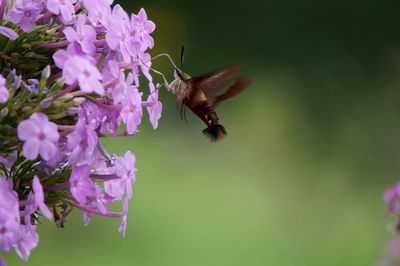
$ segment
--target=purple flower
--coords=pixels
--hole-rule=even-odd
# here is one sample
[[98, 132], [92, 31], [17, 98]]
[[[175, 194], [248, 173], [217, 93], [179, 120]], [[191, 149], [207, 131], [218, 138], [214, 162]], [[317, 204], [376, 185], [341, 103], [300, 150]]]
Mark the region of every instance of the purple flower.
[[99, 108], [100, 114], [100, 118], [101, 122], [100, 127], [100, 133], [105, 134], [103, 133], [109, 132], [115, 134], [116, 134], [118, 130], [119, 122], [120, 112], [116, 110], [110, 110], [103, 108]]
[[39, 81], [36, 79], [28, 79], [27, 84], [27, 88], [29, 91], [35, 95], [38, 95], [39, 85]]
[[36, 247], [39, 239], [39, 237], [36, 231], [36, 226], [28, 225], [20, 225], [19, 236], [14, 246], [15, 249], [20, 258], [24, 260], [26, 262], [28, 258], [32, 249]]
[[111, 180], [104, 183], [105, 191], [106, 192], [113, 197], [118, 200], [122, 199], [125, 192], [129, 200], [132, 196], [132, 186], [135, 181], [135, 174], [136, 170], [134, 166], [135, 162], [135, 156], [128, 150], [123, 157], [118, 157], [115, 161], [115, 165], [113, 169], [116, 175], [120, 177], [120, 179]]
[[128, 19], [129, 18], [125, 13], [120, 11], [121, 9], [118, 5], [114, 7], [113, 14], [110, 20], [110, 25], [108, 30], [106, 34], [106, 41], [109, 46], [112, 50], [120, 52], [123, 58], [123, 62], [129, 63], [131, 60], [131, 56], [133, 56], [140, 50], [141, 46], [140, 42], [134, 38], [134, 33]]
[[125, 199], [123, 202], [123, 215], [121, 221], [121, 223], [119, 228], [119, 232], [122, 233], [123, 237], [125, 237], [126, 230], [127, 224], [127, 220], [128, 204], [128, 199]]
[[152, 63], [150, 54], [146, 53], [139, 53], [138, 56], [138, 64], [140, 67], [142, 72], [149, 82], [152, 82], [152, 77], [150, 74], [151, 63]]
[[400, 260], [400, 238], [396, 238], [389, 240], [386, 244], [386, 250], [388, 257], [389, 257], [393, 260]]
[[73, 168], [70, 179], [70, 190], [73, 196], [77, 201], [81, 205], [85, 205], [89, 197], [95, 197], [96, 193], [96, 187], [92, 180], [89, 178], [90, 174], [90, 167], [87, 165], [80, 165], [82, 166], [77, 166]]
[[12, 188], [12, 183], [11, 179], [6, 180], [5, 177], [0, 177], [0, 248], [4, 251], [8, 251], [12, 246], [18, 238], [18, 234], [20, 221], [19, 208], [19, 204], [18, 197], [16, 193]]
[[126, 98], [124, 100], [123, 105], [123, 109], [121, 110], [121, 114], [120, 114], [123, 121], [127, 126], [127, 133], [130, 135], [135, 134], [137, 131], [138, 126], [141, 122], [142, 114], [143, 114], [142, 105], [141, 95], [137, 89], [138, 88], [131, 87], [127, 92]]
[[[115, 135], [136, 134], [142, 120], [143, 108], [147, 110], [152, 127], [156, 129], [163, 109], [151, 74], [151, 56], [145, 51], [155, 45], [151, 35], [156, 25], [149, 20], [144, 9], [130, 16], [120, 5], [114, 4], [112, 0], [16, 0], [10, 5], [8, 17], [21, 31], [30, 32], [43, 26], [53, 26], [50, 34], [60, 38], [40, 47], [57, 50], [52, 57], [54, 63], [61, 71], [51, 71], [50, 66], [42, 71], [40, 79], [24, 79], [16, 74], [20, 69], [5, 69], [0, 77], [0, 117], [4, 119], [13, 114], [12, 98], [25, 96], [31, 98], [38, 94], [40, 85], [49, 82], [54, 85], [44, 89], [45, 97], [36, 104], [47, 112], [40, 113], [37, 108], [30, 112], [16, 116], [18, 124], [16, 133], [19, 139], [9, 141], [8, 150], [0, 153], [0, 165], [12, 178], [0, 177], [0, 250], [9, 251], [12, 247], [23, 260], [27, 260], [32, 249], [37, 246], [39, 237], [36, 231], [40, 216], [52, 219], [52, 206], [61, 206], [66, 199], [83, 213], [85, 225], [91, 217], [98, 215], [117, 219], [121, 222], [118, 229], [124, 236], [127, 228], [128, 201], [132, 198], [136, 171], [134, 154], [128, 150], [123, 156], [110, 155], [99, 142], [99, 136], [110, 132]], [[14, 171], [15, 165], [33, 160], [31, 175]], [[139, 89], [141, 75], [149, 81], [150, 94], [145, 92], [147, 99], [143, 101], [143, 94]], [[61, 208], [55, 223], [62, 227], [70, 209]], [[15, 40], [19, 36], [11, 29], [0, 26], [0, 34]], [[123, 211], [115, 212], [109, 210], [109, 204], [119, 200], [123, 205]], [[62, 173], [67, 169], [73, 169], [67, 182], [56, 173]], [[71, 101], [63, 105], [64, 111], [57, 113], [58, 104], [69, 97]], [[60, 115], [56, 125], [51, 114]], [[49, 177], [58, 177], [62, 179], [48, 181]], [[126, 130], [121, 132], [121, 123]], [[0, 266], [4, 263], [0, 256]], [[17, 94], [10, 96], [15, 89]], [[39, 178], [35, 173], [42, 173]], [[64, 40], [57, 40], [64, 36]]]
[[46, 217], [50, 220], [52, 220], [52, 214], [47, 206], [45, 205], [44, 200], [44, 195], [42, 186], [38, 177], [35, 174], [32, 184], [33, 193], [31, 192], [33, 196], [33, 201], [35, 208], [34, 206], [35, 212], [37, 208], [39, 208], [43, 215]]
[[84, 16], [80, 15], [77, 20], [76, 25], [76, 30], [71, 27], [69, 27], [65, 28], [63, 32], [69, 42], [73, 43], [75, 42], [79, 44], [83, 52], [87, 54], [92, 54], [96, 51], [96, 47], [94, 43], [96, 40], [96, 32], [92, 26], [88, 25], [86, 25], [86, 19]]
[[57, 15], [61, 14], [64, 20], [67, 22], [71, 21], [75, 13], [75, 9], [73, 5], [78, 1], [76, 0], [47, 0], [47, 10], [56, 15]]
[[150, 34], [154, 31], [156, 26], [155, 26], [154, 22], [151, 21], [147, 19], [147, 15], [144, 9], [142, 7], [137, 15], [132, 15], [131, 24], [132, 29], [134, 29], [137, 37], [142, 45], [142, 50], [146, 50], [148, 48], [153, 48], [154, 46], [154, 41]]
[[111, 15], [111, 9], [110, 5], [111, 5], [113, 1], [107, 0], [95, 0], [97, 1], [89, 0], [83, 0], [83, 2], [85, 6], [88, 11], [88, 15], [89, 19], [92, 24], [93, 25], [97, 27], [98, 25], [108, 26], [108, 20]]
[[92, 125], [88, 125], [83, 119], [79, 119], [77, 123], [73, 132], [67, 136], [67, 147], [71, 152], [68, 159], [69, 164], [89, 164], [95, 160], [98, 152], [97, 148], [98, 138], [95, 129]]
[[2, 257], [1, 255], [0, 257], [0, 266], [7, 266], [5, 262]]
[[69, 45], [68, 44], [67, 50], [59, 50], [53, 54], [53, 59], [55, 63], [58, 68], [63, 69], [66, 62], [74, 56], [80, 56], [85, 58], [91, 62], [92, 64], [96, 64], [96, 60], [89, 55], [88, 55], [84, 53], [83, 52], [81, 48], [78, 44], [73, 43]]
[[57, 152], [57, 144], [59, 139], [59, 135], [56, 124], [49, 121], [47, 116], [42, 113], [33, 113], [30, 118], [21, 122], [18, 126], [18, 135], [19, 139], [25, 141], [23, 148], [23, 154], [27, 159], [31, 160], [35, 160], [39, 154], [46, 161], [50, 160]]
[[106, 206], [112, 202], [114, 199], [115, 201], [115, 197], [113, 197], [109, 194], [105, 192], [103, 192], [99, 186], [96, 186], [96, 195], [95, 200], [94, 202], [96, 206], [102, 213], [102, 214], [106, 214], [108, 211], [107, 207]]
[[132, 186], [135, 181], [135, 174], [136, 170], [134, 166], [135, 162], [135, 158], [134, 154], [129, 151], [127, 151], [124, 156], [125, 157], [118, 157], [115, 162], [115, 171], [116, 175], [120, 176], [122, 178], [119, 180], [117, 180], [122, 188], [124, 188], [124, 189], [129, 200], [132, 196]]
[[147, 100], [148, 106], [146, 106], [147, 111], [148, 111], [151, 124], [154, 130], [158, 127], [158, 120], [160, 119], [162, 110], [162, 104], [158, 99], [158, 87], [156, 90], [151, 82], [149, 85], [151, 89], [151, 92]]
[[137, 53], [132, 59], [132, 74], [134, 75], [135, 85], [139, 85], [139, 74], [140, 76], [139, 66], [141, 71], [148, 80], [150, 82], [152, 82], [152, 77], [149, 72], [151, 67], [151, 58], [150, 54], [141, 52]]
[[10, 78], [12, 83], [12, 86], [17, 89], [20, 87], [22, 81], [22, 77], [18, 75], [17, 76], [16, 69], [9, 70], [11, 69], [5, 69], [2, 74], [4, 78]]
[[41, 13], [43, 8], [42, 9], [42, 5], [34, 2], [28, 2], [20, 6], [15, 9], [10, 10], [8, 14], [9, 20], [14, 23], [19, 25], [23, 31], [27, 32], [31, 32], [36, 26], [36, 21]]
[[12, 40], [14, 40], [18, 38], [18, 34], [13, 30], [7, 27], [1, 26], [0, 27], [0, 34], [7, 37], [8, 38]]
[[131, 73], [128, 74], [125, 80], [125, 75], [122, 71], [120, 76], [118, 84], [112, 89], [113, 100], [115, 105], [116, 104], [123, 103], [129, 95], [128, 91], [131, 90], [137, 90], [137, 89], [133, 84], [133, 74]]
[[390, 213], [394, 213], [400, 215], [400, 183], [397, 183], [396, 185], [384, 191], [384, 199], [386, 202], [388, 206], [388, 212]]
[[0, 154], [0, 163], [4, 165], [7, 168], [11, 168], [11, 167], [17, 159], [18, 157], [18, 152], [16, 151], [14, 151], [7, 154]]
[[0, 76], [0, 103], [4, 103], [8, 100], [9, 96], [9, 92], [7, 88], [6, 87], [6, 80], [1, 74]]
[[88, 93], [95, 92], [100, 95], [104, 95], [104, 90], [103, 86], [100, 81], [102, 80], [102, 76], [96, 67], [89, 62], [86, 58], [79, 56], [73, 56], [66, 61], [64, 66], [63, 73], [63, 77], [65, 78], [65, 82], [70, 85], [76, 82], [79, 84], [81, 90]]
[[84, 120], [86, 124], [91, 125], [91, 127], [96, 128], [100, 125], [101, 121], [101, 113], [98, 106], [95, 104], [89, 101], [84, 101], [81, 105], [81, 107], [79, 113], [79, 119]]

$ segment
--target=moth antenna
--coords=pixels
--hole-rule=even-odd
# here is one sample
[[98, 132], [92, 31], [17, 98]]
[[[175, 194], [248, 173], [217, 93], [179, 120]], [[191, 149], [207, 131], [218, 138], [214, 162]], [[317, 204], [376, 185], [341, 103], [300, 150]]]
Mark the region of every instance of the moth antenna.
[[181, 49], [181, 53], [180, 64], [181, 70], [183, 73], [183, 69], [184, 57], [184, 46], [183, 45]]

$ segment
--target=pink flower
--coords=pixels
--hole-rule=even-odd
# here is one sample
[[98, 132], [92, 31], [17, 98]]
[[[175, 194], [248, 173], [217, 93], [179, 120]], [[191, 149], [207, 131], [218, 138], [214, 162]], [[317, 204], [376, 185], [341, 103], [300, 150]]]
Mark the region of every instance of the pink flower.
[[94, 197], [95, 199], [96, 193], [96, 187], [92, 180], [89, 178], [90, 174], [90, 167], [87, 165], [83, 165], [79, 166], [75, 166], [71, 174], [70, 181], [70, 190], [73, 196], [77, 201], [81, 205], [85, 205], [89, 197]]
[[[135, 174], [136, 170], [134, 166], [135, 162], [135, 158], [134, 154], [129, 151], [127, 151], [123, 157], [118, 157], [115, 162], [115, 174], [122, 178], [119, 180], [115, 180], [120, 183], [119, 184], [124, 190], [125, 191], [128, 198], [129, 200], [132, 196], [132, 186], [135, 181]], [[114, 181], [109, 181], [112, 182]]]
[[12, 183], [11, 179], [6, 180], [5, 177], [0, 177], [0, 249], [4, 251], [8, 251], [12, 246], [15, 242], [18, 236], [19, 227], [20, 221], [19, 208], [19, 204], [18, 197], [16, 193], [12, 188]]
[[109, 64], [110, 71], [115, 79], [118, 80], [118, 81], [115, 86], [110, 89], [110, 93], [113, 97], [113, 101], [115, 105], [123, 102], [128, 96], [128, 90], [135, 89], [137, 89], [132, 85], [133, 83], [134, 78], [132, 73], [128, 73], [128, 75], [125, 75], [125, 73], [119, 69], [120, 68], [116, 65], [115, 61], [110, 61]]
[[0, 266], [7, 266], [5, 262], [2, 257], [1, 255], [0, 257]]
[[9, 96], [9, 92], [5, 85], [6, 85], [6, 80], [1, 74], [0, 76], [0, 103], [4, 103], [8, 100]]
[[131, 62], [131, 57], [135, 55], [140, 49], [141, 45], [139, 41], [135, 39], [134, 33], [129, 22], [129, 18], [126, 13], [122, 10], [119, 5], [116, 5], [113, 10], [113, 14], [110, 19], [110, 24], [108, 30], [106, 34], [106, 41], [111, 50], [121, 53], [124, 62], [128, 63]]
[[126, 97], [123, 102], [123, 108], [121, 111], [120, 115], [123, 121], [127, 127], [127, 133], [130, 135], [137, 133], [138, 126], [141, 122], [142, 116], [143, 115], [141, 94], [137, 88], [132, 87], [127, 90]]
[[48, 207], [45, 205], [44, 200], [44, 195], [42, 186], [38, 177], [35, 174], [32, 184], [32, 189], [33, 191], [29, 193], [27, 201], [27, 203], [25, 206], [25, 215], [27, 219], [26, 219], [29, 223], [30, 219], [30, 216], [39, 208], [43, 215], [50, 220], [52, 220], [52, 214]]
[[28, 225], [20, 225], [19, 236], [14, 246], [16, 251], [20, 258], [24, 260], [26, 262], [28, 258], [32, 249], [36, 247], [39, 239], [39, 237], [36, 231], [36, 226]]
[[19, 139], [24, 141], [23, 150], [23, 154], [27, 159], [31, 160], [35, 160], [39, 154], [46, 161], [50, 160], [57, 152], [57, 145], [59, 138], [59, 134], [57, 129], [57, 125], [49, 121], [46, 115], [42, 113], [33, 113], [30, 118], [21, 122], [18, 126], [17, 130]]
[[97, 1], [89, 0], [83, 0], [83, 2], [85, 6], [88, 11], [88, 16], [91, 23], [96, 27], [100, 25], [107, 26], [108, 24], [108, 20], [111, 15], [111, 9], [110, 5], [111, 5], [113, 1], [107, 0], [95, 0]]
[[131, 24], [132, 29], [134, 29], [136, 37], [140, 40], [140, 42], [142, 45], [142, 51], [146, 50], [148, 48], [153, 48], [154, 46], [154, 41], [150, 34], [154, 31], [156, 27], [154, 23], [150, 20], [147, 19], [147, 15], [145, 10], [142, 7], [137, 15], [132, 15]]
[[98, 70], [94, 65], [90, 63], [90, 61], [83, 57], [79, 56], [72, 56], [65, 62], [63, 70], [63, 77], [65, 78], [65, 82], [70, 85], [78, 81], [79, 86], [81, 90], [88, 93], [95, 92], [100, 95], [104, 95], [104, 90], [103, 86], [100, 81], [102, 80], [102, 76]]
[[80, 15], [77, 20], [76, 25], [76, 30], [71, 27], [66, 27], [63, 32], [65, 35], [68, 41], [72, 43], [77, 42], [75, 43], [79, 44], [83, 52], [87, 54], [92, 54], [96, 51], [96, 47], [94, 43], [96, 40], [96, 32], [92, 26], [88, 25], [86, 25], [86, 19], [84, 16]]
[[36, 21], [41, 13], [43, 8], [42, 9], [42, 5], [34, 2], [30, 2], [22, 4], [15, 9], [10, 10], [8, 14], [10, 21], [14, 23], [19, 25], [23, 31], [27, 32], [31, 32], [36, 26]]
[[162, 108], [162, 104], [158, 99], [158, 87], [157, 90], [151, 82], [150, 85], [149, 83], [151, 93], [150, 94], [147, 100], [147, 104], [146, 108], [149, 114], [149, 119], [154, 130], [158, 127], [158, 122], [161, 117]]
[[121, 221], [121, 223], [119, 228], [119, 232], [122, 233], [123, 237], [125, 237], [126, 230], [127, 224], [127, 220], [128, 204], [128, 199], [125, 199], [123, 202], [123, 215]]
[[392, 187], [385, 190], [384, 195], [384, 199], [386, 202], [388, 206], [388, 212], [393, 213], [400, 215], [400, 183], [397, 183], [396, 185]]
[[96, 60], [92, 57], [89, 55], [84, 53], [81, 48], [77, 43], [73, 43], [69, 45], [68, 44], [67, 50], [59, 50], [53, 54], [53, 59], [55, 63], [58, 68], [63, 69], [66, 62], [74, 56], [79, 56], [83, 57], [91, 62], [93, 65], [96, 64]]
[[13, 151], [13, 152], [6, 154], [0, 154], [0, 163], [4, 165], [7, 168], [11, 168], [14, 163], [17, 159], [18, 157], [18, 153], [17, 151]]
[[75, 9], [73, 5], [78, 1], [76, 0], [47, 0], [47, 10], [56, 15], [57, 15], [61, 14], [64, 20], [67, 22], [71, 21], [75, 13]]
[[123, 157], [118, 157], [115, 162], [115, 166], [113, 170], [116, 175], [121, 178], [104, 182], [105, 192], [111, 196], [118, 200], [122, 199], [125, 193], [126, 193], [128, 199], [132, 198], [132, 186], [135, 181], [135, 174], [136, 170], [134, 166], [135, 162], [135, 158], [134, 154], [129, 151], [127, 151]]
[[68, 159], [69, 164], [89, 164], [93, 162], [96, 158], [98, 151], [96, 146], [98, 142], [98, 137], [96, 133], [95, 129], [92, 125], [88, 125], [83, 119], [79, 119], [77, 123], [73, 132], [67, 136], [67, 147], [71, 152]]

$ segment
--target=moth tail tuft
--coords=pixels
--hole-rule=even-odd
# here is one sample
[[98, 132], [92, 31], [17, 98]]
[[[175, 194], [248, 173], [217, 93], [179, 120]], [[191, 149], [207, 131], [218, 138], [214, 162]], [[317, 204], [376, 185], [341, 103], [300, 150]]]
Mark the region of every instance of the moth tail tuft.
[[209, 138], [212, 142], [215, 142], [223, 139], [227, 134], [227, 133], [225, 129], [222, 125], [218, 124], [214, 124], [216, 125], [212, 125], [203, 130], [203, 134]]

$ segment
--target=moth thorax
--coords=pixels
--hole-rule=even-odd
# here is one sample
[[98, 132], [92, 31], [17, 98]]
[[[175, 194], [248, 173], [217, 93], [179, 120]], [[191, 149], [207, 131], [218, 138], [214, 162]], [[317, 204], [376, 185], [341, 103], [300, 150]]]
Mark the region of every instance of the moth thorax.
[[169, 85], [171, 92], [175, 94], [179, 100], [182, 100], [187, 97], [188, 91], [188, 84], [184, 81], [178, 77]]

